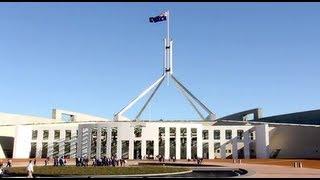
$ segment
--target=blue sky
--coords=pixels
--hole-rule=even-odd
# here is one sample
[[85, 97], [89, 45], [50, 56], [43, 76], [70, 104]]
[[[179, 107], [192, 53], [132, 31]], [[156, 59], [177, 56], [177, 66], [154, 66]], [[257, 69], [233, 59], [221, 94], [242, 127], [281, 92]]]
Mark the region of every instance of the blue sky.
[[[0, 112], [23, 114], [50, 117], [52, 108], [58, 108], [110, 118], [118, 111], [161, 75], [163, 59], [163, 38], [165, 34], [165, 23], [152, 24], [148, 22], [148, 17], [157, 15], [168, 8], [171, 13], [171, 36], [174, 41], [174, 75], [182, 82], [219, 117], [244, 110], [257, 107], [263, 108], [263, 115], [266, 116], [320, 108], [320, 59], [320, 3], [126, 3], [0, 3]], [[191, 119], [199, 118], [170, 81], [169, 85], [162, 86], [143, 116], [144, 118], [159, 119]], [[140, 103], [126, 114], [132, 118], [142, 104]]]

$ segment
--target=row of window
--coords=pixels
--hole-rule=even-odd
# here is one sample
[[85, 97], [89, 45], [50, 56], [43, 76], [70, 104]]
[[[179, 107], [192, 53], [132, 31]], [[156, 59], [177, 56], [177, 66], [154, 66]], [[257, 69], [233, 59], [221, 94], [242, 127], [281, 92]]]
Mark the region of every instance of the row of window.
[[[42, 143], [41, 158], [45, 158], [48, 157], [48, 149], [49, 149], [47, 141]], [[70, 157], [71, 149], [71, 143], [69, 142], [64, 142], [64, 156], [66, 157]], [[29, 158], [34, 158], [36, 157], [37, 147], [36, 149], [37, 143], [33, 142], [31, 144], [31, 150], [29, 156]], [[54, 142], [53, 145], [53, 156], [55, 157], [59, 155], [59, 151], [61, 146], [60, 146], [58, 142]], [[77, 142], [75, 145], [75, 148], [77, 148]], [[76, 152], [76, 149], [75, 150]]]
[[[65, 140], [71, 140], [71, 130], [65, 130]], [[49, 138], [49, 130], [43, 130], [43, 140], [48, 140]], [[60, 130], [55, 130], [54, 133], [54, 139], [56, 140], [60, 139]], [[38, 136], [38, 130], [33, 130], [32, 133], [32, 140], [36, 140]], [[77, 129], [77, 133], [78, 135], [78, 131]]]
[[[237, 139], [239, 140], [243, 140], [244, 138], [244, 131], [242, 130], [237, 130]], [[232, 130], [225, 130], [225, 139], [230, 140], [228, 139], [232, 139]], [[203, 130], [202, 133], [203, 140], [208, 140], [209, 138], [209, 130]], [[214, 130], [214, 140], [220, 140], [220, 130]], [[159, 130], [159, 137], [161, 137], [163, 138], [165, 134], [165, 129], [164, 127], [160, 127]], [[197, 129], [195, 128], [191, 128], [191, 135], [192, 137], [196, 137], [197, 131]], [[185, 137], [186, 135], [186, 128], [182, 128], [180, 129], [181, 137]], [[175, 136], [176, 131], [175, 128], [170, 128], [170, 136]], [[253, 140], [254, 138], [254, 133], [252, 132], [250, 132], [250, 139]]]

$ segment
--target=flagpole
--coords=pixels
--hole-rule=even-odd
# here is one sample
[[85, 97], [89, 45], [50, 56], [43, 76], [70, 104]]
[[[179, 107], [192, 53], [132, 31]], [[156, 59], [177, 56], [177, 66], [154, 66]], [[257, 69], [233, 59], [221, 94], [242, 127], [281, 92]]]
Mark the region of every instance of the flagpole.
[[[171, 48], [170, 45], [170, 28], [169, 24], [170, 20], [170, 14], [168, 9], [167, 12], [167, 46], [169, 46], [169, 48]], [[168, 64], [170, 69], [170, 50], [171, 49], [166, 49], [167, 51], [166, 56], [167, 54], [166, 60], [167, 58], [167, 66]], [[167, 86], [169, 86], [169, 78], [167, 78]]]

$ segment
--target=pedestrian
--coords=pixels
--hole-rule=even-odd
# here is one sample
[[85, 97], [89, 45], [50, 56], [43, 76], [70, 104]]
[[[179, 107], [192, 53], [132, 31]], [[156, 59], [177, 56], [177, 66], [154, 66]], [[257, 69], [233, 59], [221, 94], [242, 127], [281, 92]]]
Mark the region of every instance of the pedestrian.
[[45, 158], [45, 166], [47, 166], [48, 162], [47, 158], [46, 160]]
[[29, 160], [29, 163], [26, 169], [27, 170], [27, 174], [28, 174], [27, 178], [33, 178], [33, 174], [32, 176], [33, 171], [33, 167], [32, 160]]
[[9, 159], [8, 158], [6, 167], [10, 167], [8, 168], [12, 167], [12, 161], [13, 160]]

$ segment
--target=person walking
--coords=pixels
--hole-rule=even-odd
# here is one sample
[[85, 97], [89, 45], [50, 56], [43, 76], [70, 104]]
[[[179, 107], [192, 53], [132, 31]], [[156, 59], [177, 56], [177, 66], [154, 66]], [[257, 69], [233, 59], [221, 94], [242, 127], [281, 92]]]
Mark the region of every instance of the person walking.
[[33, 171], [33, 167], [32, 160], [30, 160], [28, 165], [26, 169], [27, 170], [27, 174], [28, 174], [27, 178], [33, 178], [33, 174], [32, 176]]

